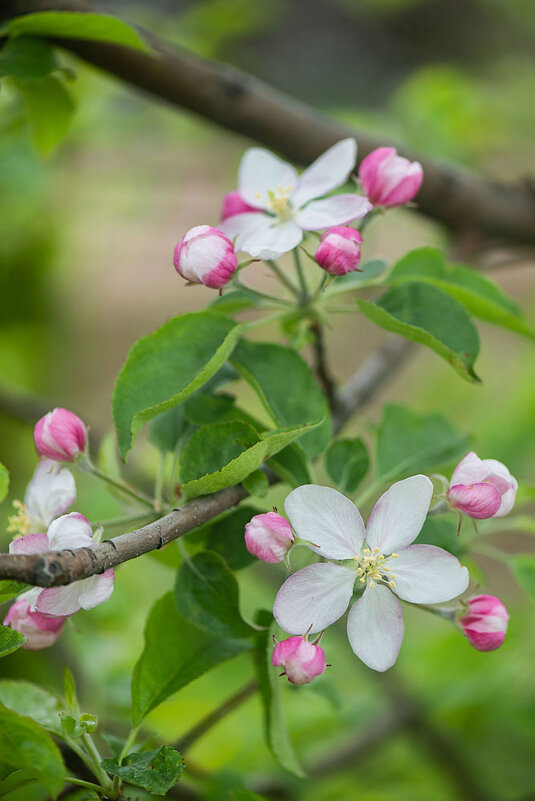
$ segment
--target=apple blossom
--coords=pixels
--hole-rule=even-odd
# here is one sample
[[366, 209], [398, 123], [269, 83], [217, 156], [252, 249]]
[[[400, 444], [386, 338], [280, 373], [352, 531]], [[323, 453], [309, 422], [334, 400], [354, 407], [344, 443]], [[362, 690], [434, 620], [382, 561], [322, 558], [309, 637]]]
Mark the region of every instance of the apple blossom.
[[224, 233], [217, 228], [207, 225], [200, 225], [192, 228], [178, 241], [174, 253], [174, 265], [178, 273], [191, 283], [203, 284], [208, 287], [218, 289], [224, 286], [236, 270], [238, 265], [237, 257], [232, 243]]
[[282, 667], [289, 681], [293, 684], [300, 685], [308, 683], [323, 673], [326, 667], [326, 660], [324, 650], [318, 645], [310, 642], [300, 636], [295, 636], [279, 642], [275, 646], [272, 656], [271, 662], [273, 666]]
[[412, 545], [426, 518], [433, 492], [432, 482], [426, 476], [416, 475], [396, 483], [380, 498], [373, 509], [366, 529], [358, 509], [349, 499], [332, 488], [314, 485], [304, 485], [292, 491], [286, 499], [285, 509], [297, 537], [308, 541], [308, 548], [329, 561], [309, 565], [288, 578], [278, 592], [274, 606], [275, 619], [284, 631], [294, 635], [321, 631], [341, 617], [348, 607], [356, 587], [363, 591], [350, 610], [347, 623], [347, 632], [352, 649], [363, 662], [375, 670], [384, 671], [395, 663], [402, 641], [404, 628], [399, 598], [417, 604], [432, 604], [451, 600], [466, 590], [469, 580], [468, 572], [453, 555], [438, 547], [424, 544]]
[[326, 194], [345, 183], [355, 166], [357, 145], [355, 140], [351, 138], [340, 141], [325, 152], [299, 176], [293, 167], [265, 149], [255, 147], [246, 151], [240, 163], [238, 178], [238, 191], [242, 201], [256, 209], [256, 213], [248, 211], [228, 217], [219, 225], [222, 231], [235, 241], [236, 249], [245, 251], [255, 258], [270, 259], [275, 258], [297, 247], [303, 238], [303, 231], [313, 231], [347, 223], [364, 216], [373, 207], [366, 198], [353, 194], [340, 194], [324, 199]]
[[22, 594], [11, 606], [3, 622], [5, 624], [28, 638], [23, 647], [30, 650], [39, 650], [52, 646], [59, 636], [65, 622], [66, 618], [62, 617], [51, 617], [35, 611], [31, 612], [29, 600]]
[[229, 217], [233, 216], [237, 214], [252, 212], [256, 212], [258, 210], [244, 201], [238, 191], [231, 191], [225, 195], [222, 206], [221, 215], [221, 221], [225, 220]]
[[419, 162], [411, 162], [405, 158], [398, 156], [395, 148], [387, 147], [381, 147], [373, 151], [363, 159], [359, 169], [359, 176], [365, 193], [368, 199], [373, 205], [389, 207], [405, 204], [414, 198], [420, 188], [423, 178], [423, 171]]
[[37, 451], [39, 456], [58, 461], [74, 462], [86, 450], [87, 438], [86, 426], [80, 418], [68, 410], [61, 408], [56, 408], [39, 420], [34, 429], [34, 438]]
[[362, 237], [359, 231], [351, 227], [341, 226], [336, 226], [329, 229], [322, 235], [320, 244], [315, 254], [316, 262], [331, 275], [342, 275], [358, 269], [361, 253], [360, 248]]
[[[70, 616], [81, 609], [90, 609], [108, 600], [113, 590], [114, 578], [114, 569], [109, 569], [102, 574], [61, 586], [46, 588], [35, 587], [26, 594], [30, 607], [30, 611], [60, 617]], [[90, 524], [83, 515], [74, 512], [58, 518], [51, 523], [46, 534], [32, 534], [14, 539], [9, 546], [10, 553], [25, 554], [39, 553], [50, 550], [76, 549], [88, 547], [93, 544], [93, 534]]]
[[469, 642], [479, 651], [491, 651], [497, 649], [503, 644], [508, 625], [509, 615], [505, 606], [497, 597], [489, 595], [477, 595], [467, 601], [467, 611], [458, 619]]
[[47, 459], [42, 459], [38, 464], [26, 491], [24, 503], [17, 501], [13, 502], [14, 507], [18, 510], [18, 514], [9, 518], [8, 531], [23, 534], [27, 534], [31, 531], [45, 530], [53, 519], [63, 514], [74, 502], [76, 498], [76, 488], [74, 478], [68, 469], [54, 461]]
[[256, 515], [245, 525], [245, 542], [248, 552], [265, 562], [272, 563], [282, 562], [295, 541], [289, 522], [283, 517], [275, 512], [271, 512], [263, 514]]
[[453, 473], [447, 494], [447, 499], [452, 506], [467, 515], [475, 519], [484, 519], [494, 517], [502, 517], [508, 514], [514, 506], [518, 484], [505, 465], [494, 459], [486, 459], [482, 460], [473, 452], [469, 452], [459, 463]]

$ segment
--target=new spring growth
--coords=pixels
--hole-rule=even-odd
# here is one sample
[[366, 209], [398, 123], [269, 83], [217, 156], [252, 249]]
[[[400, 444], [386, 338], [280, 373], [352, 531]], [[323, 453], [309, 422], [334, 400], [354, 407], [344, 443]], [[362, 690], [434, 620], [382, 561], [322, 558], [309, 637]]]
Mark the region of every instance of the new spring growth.
[[405, 204], [412, 200], [419, 191], [423, 178], [422, 166], [417, 162], [411, 162], [405, 158], [398, 156], [395, 148], [382, 147], [373, 151], [362, 161], [359, 171], [359, 177], [364, 191], [369, 201], [376, 206], [391, 207]]
[[254, 516], [245, 528], [245, 542], [248, 552], [267, 563], [283, 562], [294, 543], [294, 537], [290, 525], [286, 519], [274, 511]]
[[238, 267], [238, 260], [232, 243], [222, 231], [217, 228], [207, 225], [199, 225], [189, 230], [177, 243], [174, 253], [174, 265], [178, 273], [189, 282], [204, 285], [211, 288], [220, 289], [228, 282]]
[[460, 462], [455, 469], [452, 476], [447, 494], [447, 500], [452, 507], [474, 519], [485, 519], [495, 517], [502, 517], [508, 514], [514, 506], [518, 484], [505, 465], [494, 459], [486, 459], [482, 460], [473, 452], [469, 452]]
[[56, 408], [39, 420], [34, 429], [34, 437], [36, 449], [39, 456], [56, 461], [73, 462], [86, 451], [87, 441], [87, 432], [86, 427], [82, 420], [71, 412], [63, 408]]
[[359, 231], [351, 227], [345, 226], [334, 226], [322, 234], [320, 244], [315, 253], [315, 259], [318, 264], [331, 275], [342, 275], [357, 270], [360, 261], [362, 237]]
[[505, 606], [497, 597], [490, 595], [479, 595], [473, 597], [466, 602], [463, 614], [459, 617], [459, 621], [469, 642], [479, 651], [491, 651], [497, 649], [503, 644], [508, 625], [509, 615]]
[[285, 675], [292, 684], [301, 685], [309, 683], [315, 678], [323, 673], [326, 667], [326, 660], [324, 650], [316, 643], [309, 642], [306, 637], [295, 636], [279, 642], [275, 646], [272, 656], [271, 662], [273, 666], [282, 667]]

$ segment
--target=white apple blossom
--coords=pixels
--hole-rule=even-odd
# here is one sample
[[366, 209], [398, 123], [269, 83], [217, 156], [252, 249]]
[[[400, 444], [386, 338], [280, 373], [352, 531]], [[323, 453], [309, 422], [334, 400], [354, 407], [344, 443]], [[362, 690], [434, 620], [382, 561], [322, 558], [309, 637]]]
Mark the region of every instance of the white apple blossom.
[[60, 463], [49, 459], [40, 460], [28, 485], [23, 503], [15, 500], [13, 504], [17, 510], [17, 514], [11, 517], [8, 530], [22, 534], [27, 534], [31, 532], [45, 531], [53, 520], [66, 512], [76, 499], [76, 487], [74, 478], [69, 470]]
[[468, 572], [453, 555], [438, 547], [424, 544], [412, 545], [426, 518], [433, 492], [432, 483], [426, 476], [416, 475], [394, 484], [384, 493], [373, 509], [366, 529], [358, 509], [348, 498], [331, 488], [314, 485], [304, 485], [292, 491], [286, 499], [285, 510], [298, 537], [309, 542], [310, 549], [330, 561], [313, 564], [300, 570], [286, 580], [278, 592], [274, 606], [275, 619], [284, 631], [294, 635], [321, 631], [339, 619], [349, 606], [356, 586], [364, 591], [349, 611], [347, 633], [353, 651], [366, 665], [378, 671], [388, 670], [396, 661], [404, 633], [401, 605], [398, 598], [416, 604], [434, 604], [451, 600], [466, 590], [469, 582]]
[[236, 250], [243, 250], [255, 258], [273, 259], [298, 246], [303, 237], [303, 231], [313, 231], [347, 223], [362, 217], [372, 209], [372, 204], [365, 197], [354, 194], [340, 194], [327, 198], [323, 196], [345, 183], [355, 166], [357, 147], [355, 139], [350, 138], [338, 142], [324, 153], [299, 176], [293, 166], [281, 160], [271, 152], [261, 148], [252, 148], [246, 151], [241, 161], [238, 176], [238, 193], [243, 203], [256, 209], [228, 216], [218, 226], [228, 237], [235, 240]]

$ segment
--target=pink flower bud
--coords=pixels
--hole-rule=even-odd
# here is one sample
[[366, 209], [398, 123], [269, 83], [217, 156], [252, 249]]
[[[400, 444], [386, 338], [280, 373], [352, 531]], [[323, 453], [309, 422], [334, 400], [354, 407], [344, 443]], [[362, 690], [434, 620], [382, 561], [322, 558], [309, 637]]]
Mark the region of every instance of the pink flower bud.
[[359, 231], [351, 227], [341, 226], [334, 226], [326, 231], [321, 238], [321, 242], [315, 254], [315, 258], [320, 267], [332, 275], [343, 275], [357, 269], [360, 262], [362, 237]]
[[275, 563], [283, 561], [287, 553], [293, 545], [294, 539], [290, 524], [284, 517], [274, 512], [255, 515], [245, 527], [245, 542], [248, 552], [267, 563]]
[[288, 680], [293, 684], [300, 685], [308, 683], [323, 673], [326, 667], [326, 660], [324, 651], [319, 645], [315, 645], [300, 636], [295, 636], [277, 643], [274, 649], [271, 662], [273, 666], [283, 667]]
[[258, 212], [259, 208], [255, 208], [244, 201], [241, 195], [238, 191], [231, 191], [224, 196], [221, 214], [221, 221], [223, 221], [230, 217], [240, 214], [251, 212]]
[[66, 618], [62, 617], [52, 617], [30, 610], [30, 606], [27, 600], [22, 596], [13, 603], [4, 619], [3, 623], [27, 637], [27, 641], [22, 647], [32, 650], [39, 650], [52, 646], [60, 634]]
[[407, 203], [415, 197], [419, 190], [423, 179], [423, 171], [419, 162], [411, 162], [405, 158], [398, 156], [395, 148], [382, 147], [373, 151], [362, 161], [359, 171], [359, 176], [364, 190], [370, 202], [375, 205], [389, 207], [401, 205]]
[[479, 595], [470, 599], [467, 603], [468, 609], [459, 620], [470, 643], [479, 651], [491, 651], [497, 649], [503, 644], [508, 625], [509, 615], [505, 606], [498, 598], [490, 595]]
[[513, 507], [515, 501], [518, 485], [516, 480], [502, 463], [493, 459], [481, 460], [474, 452], [470, 452], [461, 461], [454, 470], [447, 495], [450, 504], [465, 514], [475, 519], [486, 519], [492, 517], [502, 517], [509, 513]]
[[34, 438], [37, 452], [40, 456], [57, 461], [74, 462], [80, 454], [86, 451], [87, 435], [86, 427], [81, 419], [71, 412], [62, 408], [56, 408], [38, 421], [34, 430]]
[[184, 278], [192, 283], [203, 284], [211, 288], [220, 288], [226, 284], [237, 268], [238, 260], [231, 241], [217, 228], [206, 225], [201, 225], [190, 229], [178, 243], [174, 252], [174, 265], [178, 273]]

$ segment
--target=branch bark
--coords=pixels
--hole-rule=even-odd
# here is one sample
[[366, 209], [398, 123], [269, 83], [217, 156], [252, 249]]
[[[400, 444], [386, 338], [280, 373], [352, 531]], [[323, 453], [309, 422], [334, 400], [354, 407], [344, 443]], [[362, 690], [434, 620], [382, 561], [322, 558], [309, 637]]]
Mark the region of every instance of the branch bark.
[[[203, 59], [180, 48], [169, 45], [153, 35], [144, 34], [155, 53], [150, 54], [114, 45], [78, 40], [58, 40], [57, 44], [69, 50], [84, 60], [149, 93], [174, 105], [187, 109], [239, 134], [253, 139], [278, 151], [287, 158], [302, 164], [309, 163], [336, 141], [349, 136], [357, 136], [360, 160], [374, 149], [387, 143], [363, 131], [333, 120], [310, 107], [274, 89], [238, 69]], [[418, 196], [418, 208], [424, 214], [441, 222], [456, 233], [472, 231], [483, 239], [508, 240], [518, 243], [535, 243], [535, 192], [527, 180], [524, 185], [507, 185], [488, 181], [469, 171], [438, 163], [403, 147], [400, 151], [409, 158], [419, 160], [424, 168], [425, 180]], [[0, 21], [19, 15], [45, 10], [89, 11], [92, 7], [77, 0], [4, 0], [0, 15]]]

